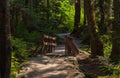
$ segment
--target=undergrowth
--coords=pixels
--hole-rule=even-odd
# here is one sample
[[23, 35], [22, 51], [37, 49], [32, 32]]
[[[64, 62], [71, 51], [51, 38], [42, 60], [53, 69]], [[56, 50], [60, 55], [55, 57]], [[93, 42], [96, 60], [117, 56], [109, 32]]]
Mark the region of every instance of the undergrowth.
[[103, 42], [104, 51], [104, 55], [105, 57], [109, 57], [111, 53], [112, 49], [112, 39], [110, 34], [105, 34], [107, 35], [102, 35], [101, 38], [102, 44]]
[[23, 40], [24, 39], [16, 38], [12, 37], [11, 39], [12, 47], [12, 55], [11, 59], [12, 57], [11, 62], [12, 60], [11, 65], [11, 78], [17, 78], [15, 77], [18, 72], [19, 74], [19, 72], [21, 68], [21, 64], [23, 64], [28, 58], [29, 57], [28, 50], [31, 44], [32, 43], [29, 43]]
[[[110, 77], [111, 78], [119, 78], [120, 76], [120, 63], [116, 64], [112, 63], [110, 59], [107, 57], [99, 57], [99, 59], [103, 65], [104, 66], [100, 66], [101, 73], [102, 72], [103, 72], [107, 75], [106, 78]], [[104, 76], [104, 78], [105, 78], [105, 77]]]

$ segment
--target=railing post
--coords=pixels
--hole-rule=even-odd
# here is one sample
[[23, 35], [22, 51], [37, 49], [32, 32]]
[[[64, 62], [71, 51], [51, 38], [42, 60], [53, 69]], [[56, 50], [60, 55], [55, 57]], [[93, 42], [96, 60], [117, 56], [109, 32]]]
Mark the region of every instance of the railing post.
[[68, 36], [65, 36], [65, 54], [67, 55], [71, 55], [71, 54], [75, 56], [78, 54], [79, 54], [79, 50], [75, 44], [72, 37]]

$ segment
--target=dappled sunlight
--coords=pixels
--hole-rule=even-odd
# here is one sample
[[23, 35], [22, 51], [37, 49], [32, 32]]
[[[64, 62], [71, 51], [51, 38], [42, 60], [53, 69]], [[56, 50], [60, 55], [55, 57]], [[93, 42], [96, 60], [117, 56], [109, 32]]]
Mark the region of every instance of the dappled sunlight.
[[69, 71], [72, 71], [74, 67], [75, 66], [71, 63], [67, 61], [65, 61], [66, 57], [56, 57], [42, 56], [39, 56], [32, 58], [28, 63], [26, 67], [22, 68], [25, 70], [21, 71], [21, 73], [18, 78], [23, 77], [21, 76], [25, 76], [25, 78], [34, 78], [32, 77], [37, 78], [62, 78], [60, 77], [64, 78], [68, 78], [67, 77], [71, 72]]
[[64, 71], [55, 71], [49, 72], [45, 74], [42, 75], [42, 77], [51, 78], [62, 78], [60, 77], [65, 78], [66, 78], [67, 74], [68, 74], [66, 70], [62, 70]]

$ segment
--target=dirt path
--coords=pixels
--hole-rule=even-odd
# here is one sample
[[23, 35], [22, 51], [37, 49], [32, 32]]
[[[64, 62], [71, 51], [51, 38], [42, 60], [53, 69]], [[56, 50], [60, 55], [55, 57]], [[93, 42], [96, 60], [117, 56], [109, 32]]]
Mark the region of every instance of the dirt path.
[[64, 52], [64, 47], [65, 49], [64, 45], [60, 45], [56, 48], [55, 52], [44, 55], [45, 56], [40, 55], [36, 57], [31, 58], [31, 60], [24, 66], [22, 71], [21, 72], [17, 77], [18, 78], [83, 78], [84, 74], [79, 72], [77, 69], [78, 69], [77, 65], [75, 65], [76, 59], [74, 57], [70, 56], [65, 57]]

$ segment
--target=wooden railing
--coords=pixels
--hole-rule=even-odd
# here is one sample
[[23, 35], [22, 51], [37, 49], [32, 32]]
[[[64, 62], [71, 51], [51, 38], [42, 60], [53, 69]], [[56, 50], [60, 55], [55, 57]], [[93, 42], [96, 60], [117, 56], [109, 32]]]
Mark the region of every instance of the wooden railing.
[[43, 37], [42, 41], [43, 39], [42, 44], [43, 48], [43, 52], [50, 53], [54, 51], [57, 44], [56, 43], [56, 37], [49, 36], [47, 35], [43, 35]]
[[37, 43], [38, 45], [36, 48], [35, 52], [37, 52], [41, 54], [50, 53], [55, 51], [55, 48], [57, 44], [56, 43], [56, 37], [49, 36], [47, 35], [43, 35], [41, 40]]
[[77, 56], [75, 55], [79, 54], [79, 50], [74, 42], [72, 37], [68, 36], [66, 36], [65, 39], [65, 53], [66, 55], [70, 55]]

